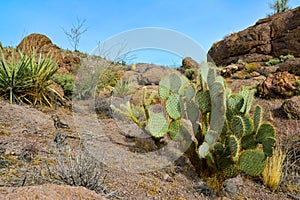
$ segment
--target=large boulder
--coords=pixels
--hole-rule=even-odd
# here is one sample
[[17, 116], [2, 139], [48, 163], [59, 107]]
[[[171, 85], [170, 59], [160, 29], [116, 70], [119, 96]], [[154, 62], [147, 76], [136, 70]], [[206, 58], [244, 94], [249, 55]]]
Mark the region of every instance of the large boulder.
[[295, 119], [300, 119], [300, 98], [299, 96], [295, 96], [291, 98], [284, 101], [281, 107], [281, 108], [284, 112], [288, 118]]
[[44, 56], [46, 55], [50, 55], [56, 60], [62, 60], [62, 56], [61, 53], [60, 48], [53, 44], [51, 40], [46, 36], [41, 34], [37, 34], [35, 33], [27, 36], [18, 44], [17, 49], [18, 50], [22, 51], [23, 53], [30, 54], [34, 53], [41, 54]]
[[218, 65], [226, 65], [237, 62], [240, 59], [247, 62], [264, 62], [273, 57], [278, 57], [282, 55], [292, 54], [296, 57], [300, 57], [300, 7], [295, 8], [295, 9], [282, 13], [277, 14], [264, 19], [259, 20], [255, 25], [236, 33], [231, 34], [222, 40], [214, 44], [209, 51], [208, 60], [213, 61]]
[[57, 62], [58, 66], [60, 67], [59, 72], [62, 73], [68, 73], [72, 72], [74, 67], [78, 66], [80, 63], [80, 58], [77, 56], [72, 54], [72, 52], [63, 52], [59, 47], [52, 43], [52, 41], [46, 36], [42, 34], [33, 33], [23, 38], [23, 40], [18, 44], [17, 49], [24, 53], [28, 55], [35, 53], [36, 53], [38, 57], [40, 55], [50, 57]]
[[277, 72], [273, 74], [269, 74], [267, 78], [261, 83], [257, 86], [257, 92], [260, 97], [269, 99], [270, 98], [288, 98], [293, 96], [297, 93], [296, 80], [298, 80], [298, 77], [293, 74], [291, 74], [287, 72]]

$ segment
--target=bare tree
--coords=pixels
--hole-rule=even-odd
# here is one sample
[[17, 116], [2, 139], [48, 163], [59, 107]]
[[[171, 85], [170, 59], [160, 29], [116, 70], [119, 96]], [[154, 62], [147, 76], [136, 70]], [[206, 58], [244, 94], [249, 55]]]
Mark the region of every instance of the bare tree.
[[70, 43], [74, 49], [74, 51], [78, 51], [78, 48], [79, 44], [82, 34], [86, 32], [87, 30], [86, 26], [85, 28], [86, 19], [83, 19], [77, 18], [77, 22], [76, 24], [72, 24], [70, 31], [66, 31], [64, 28], [63, 30], [66, 36], [67, 36]]
[[278, 14], [276, 13], [284, 12], [290, 9], [288, 5], [287, 4], [289, 0], [273, 0], [273, 3], [270, 3], [269, 6], [274, 12], [273, 14]]

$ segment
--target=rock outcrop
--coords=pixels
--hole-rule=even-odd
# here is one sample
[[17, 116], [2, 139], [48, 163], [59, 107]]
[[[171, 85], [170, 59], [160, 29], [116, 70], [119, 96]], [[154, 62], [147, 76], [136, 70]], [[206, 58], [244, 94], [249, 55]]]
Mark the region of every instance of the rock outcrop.
[[34, 33], [27, 36], [18, 44], [17, 49], [26, 54], [31, 55], [32, 53], [36, 53], [37, 55], [41, 54], [43, 56], [51, 56], [51, 58], [55, 60], [60, 68], [59, 71], [62, 73], [69, 73], [73, 71], [74, 66], [79, 65], [80, 63], [80, 58], [71, 53], [68, 54], [67, 52], [60, 49], [59, 47], [52, 43], [52, 42], [47, 36], [40, 34]]
[[226, 65], [237, 62], [240, 59], [246, 62], [264, 62], [273, 57], [278, 57], [282, 55], [292, 54], [296, 57], [300, 57], [300, 6], [292, 10], [274, 15], [267, 18], [258, 20], [255, 25], [236, 33], [231, 34], [224, 39], [214, 44], [209, 51], [208, 60], [213, 61], [218, 65]]

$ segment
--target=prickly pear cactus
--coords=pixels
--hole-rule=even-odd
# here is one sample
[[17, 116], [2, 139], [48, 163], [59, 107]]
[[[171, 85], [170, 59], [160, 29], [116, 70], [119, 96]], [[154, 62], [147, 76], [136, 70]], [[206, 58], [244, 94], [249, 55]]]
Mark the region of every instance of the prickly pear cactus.
[[240, 169], [247, 174], [252, 176], [256, 176], [258, 175], [264, 170], [266, 162], [266, 156], [262, 151], [258, 150], [247, 150], [243, 152], [240, 157], [239, 160], [238, 164]]
[[276, 141], [275, 137], [276, 133], [274, 126], [269, 123], [262, 123], [262, 107], [256, 106], [253, 111], [253, 115], [250, 115], [254, 96], [252, 91], [245, 87], [238, 93], [232, 94], [230, 89], [227, 88], [223, 78], [217, 74], [217, 68], [209, 68], [207, 77], [203, 77], [201, 70], [199, 69], [197, 80], [189, 81], [185, 76], [176, 74], [171, 74], [162, 79], [159, 83], [158, 93], [163, 111], [158, 113], [152, 113], [149, 107], [152, 101], [146, 100], [143, 101], [146, 118], [146, 122], [139, 122], [134, 118], [131, 119], [140, 126], [144, 125], [146, 129], [153, 137], [158, 138], [163, 137], [167, 134], [175, 141], [188, 143], [188, 145], [193, 144], [193, 153], [199, 159], [206, 162], [210, 169], [209, 171], [220, 175], [220, 177], [233, 177], [242, 171], [248, 175], [255, 176], [259, 175], [265, 167], [266, 158], [273, 155], [273, 151]]

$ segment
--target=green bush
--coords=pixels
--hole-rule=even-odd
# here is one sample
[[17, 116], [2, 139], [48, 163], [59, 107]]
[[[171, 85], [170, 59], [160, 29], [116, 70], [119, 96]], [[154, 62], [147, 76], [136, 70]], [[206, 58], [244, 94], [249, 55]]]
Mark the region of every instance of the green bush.
[[67, 74], [54, 74], [52, 78], [52, 80], [58, 84], [62, 87], [64, 91], [64, 95], [68, 97], [71, 97], [73, 93], [75, 85], [75, 83], [74, 79], [71, 75]]
[[42, 58], [40, 55], [38, 60], [35, 59], [36, 55], [26, 56], [20, 52], [17, 54], [13, 51], [10, 59], [7, 59], [2, 51], [1, 52], [2, 57], [0, 65], [0, 94], [5, 97], [9, 99], [10, 103], [17, 102], [25, 102], [34, 105], [47, 105], [51, 107], [54, 101], [62, 98], [56, 90], [51, 87], [51, 78], [56, 72], [58, 68], [55, 63], [48, 58]]
[[267, 66], [272, 66], [277, 64], [281, 62], [282, 61], [278, 58], [271, 58], [273, 59], [268, 59], [270, 60], [265, 63]]
[[268, 59], [270, 60], [265, 63], [267, 66], [272, 66], [278, 64], [282, 62], [284, 62], [289, 59], [292, 58], [294, 58], [294, 56], [290, 54], [284, 56], [282, 55], [281, 54], [280, 58], [276, 58]]
[[246, 70], [250, 73], [254, 71], [256, 71], [256, 69], [257, 69], [261, 66], [259, 64], [255, 62], [250, 62], [252, 63], [247, 63], [245, 66]]
[[288, 0], [273, 0], [273, 3], [270, 3], [269, 6], [274, 12], [273, 14], [274, 14], [287, 11], [290, 9], [287, 4], [288, 2]]
[[294, 56], [290, 54], [283, 56], [282, 54], [280, 57], [281, 62], [283, 62], [289, 59], [294, 58]]

